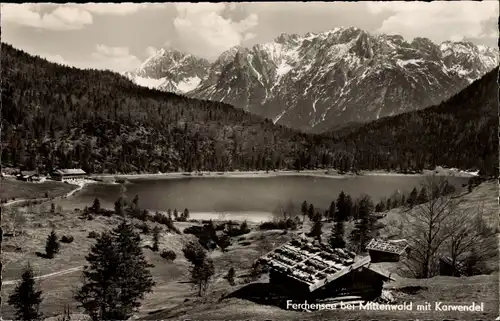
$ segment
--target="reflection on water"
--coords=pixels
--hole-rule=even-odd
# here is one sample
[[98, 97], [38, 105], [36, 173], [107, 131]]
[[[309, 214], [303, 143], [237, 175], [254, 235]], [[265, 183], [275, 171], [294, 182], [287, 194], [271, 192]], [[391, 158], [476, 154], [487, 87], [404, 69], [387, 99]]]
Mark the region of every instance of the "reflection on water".
[[273, 220], [274, 216], [271, 212], [254, 212], [248, 211], [246, 212], [190, 212], [190, 219], [203, 220], [220, 220], [229, 221], [227, 220], [240, 221], [247, 220], [253, 222], [259, 222], [257, 223]]
[[[408, 193], [415, 187], [420, 187], [421, 176], [366, 176], [343, 178], [332, 178], [297, 176], [283, 176], [279, 177], [265, 177], [239, 178], [225, 177], [133, 180], [126, 184], [124, 191], [120, 184], [91, 184], [67, 199], [58, 203], [65, 208], [72, 209], [91, 205], [94, 198], [98, 197], [103, 207], [113, 208], [114, 203], [121, 193], [125, 194], [130, 201], [137, 193], [140, 206], [151, 211], [164, 211], [176, 209], [180, 212], [188, 207], [192, 218], [211, 219], [227, 218], [236, 220], [246, 218], [256, 221], [269, 220], [275, 215], [280, 215], [284, 211], [288, 213], [300, 211], [300, 204], [305, 200], [318, 208], [327, 208], [332, 200], [335, 200], [342, 190], [355, 198], [363, 194], [369, 194], [375, 202], [398, 191]], [[457, 186], [467, 182], [467, 178], [451, 177], [450, 182]]]

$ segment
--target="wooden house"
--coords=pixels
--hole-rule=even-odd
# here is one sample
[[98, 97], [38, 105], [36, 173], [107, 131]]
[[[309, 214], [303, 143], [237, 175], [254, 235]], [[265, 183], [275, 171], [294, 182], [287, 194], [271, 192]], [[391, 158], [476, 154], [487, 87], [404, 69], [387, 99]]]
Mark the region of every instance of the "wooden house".
[[367, 250], [371, 258], [371, 262], [375, 263], [380, 262], [397, 262], [400, 260], [400, 256], [404, 253], [407, 248], [407, 244], [405, 240], [393, 241], [386, 241], [379, 239], [372, 239], [366, 247]]
[[55, 171], [52, 175], [54, 179], [61, 181], [71, 181], [88, 178], [87, 177], [87, 173], [81, 169], [60, 169]]
[[268, 266], [269, 270], [270, 283], [286, 289], [287, 296], [291, 299], [304, 299], [312, 301], [327, 301], [332, 298], [363, 302], [367, 300], [373, 300], [381, 295], [384, 282], [392, 280], [391, 275], [371, 262], [370, 256], [357, 258], [355, 254], [344, 249], [334, 249], [327, 245], [321, 244], [314, 245], [306, 240], [294, 240], [281, 246], [260, 258], [260, 262]]
[[448, 256], [444, 256], [446, 257], [441, 257], [439, 261], [439, 274], [445, 276], [467, 276], [467, 270], [466, 266], [463, 261], [457, 260], [454, 264], [452, 258]]
[[20, 173], [16, 175], [16, 177], [18, 180], [25, 181], [32, 181], [34, 177], [38, 177], [38, 173], [35, 171], [21, 171]]

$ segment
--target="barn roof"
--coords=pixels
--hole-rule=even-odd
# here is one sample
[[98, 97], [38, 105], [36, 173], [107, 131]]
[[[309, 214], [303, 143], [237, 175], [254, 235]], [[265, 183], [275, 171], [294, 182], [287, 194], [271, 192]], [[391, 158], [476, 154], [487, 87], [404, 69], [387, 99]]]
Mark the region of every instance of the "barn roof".
[[367, 250], [379, 251], [384, 252], [396, 254], [400, 255], [404, 252], [407, 247], [407, 243], [405, 240], [395, 241], [386, 241], [379, 239], [372, 239], [366, 247]]
[[21, 171], [22, 176], [30, 176], [28, 177], [36, 175], [39, 173], [36, 171]]
[[[266, 264], [273, 270], [307, 285], [311, 292], [316, 290], [322, 287], [328, 283], [361, 267], [369, 268], [370, 261], [370, 257], [357, 258], [354, 253], [343, 249], [334, 249], [327, 245], [314, 245], [306, 241], [294, 240], [286, 243], [261, 257], [260, 261]], [[390, 280], [388, 273], [380, 273], [379, 269], [373, 269], [373, 272], [377, 273]]]
[[86, 174], [86, 172], [81, 169], [76, 169], [77, 168], [73, 169], [60, 169], [56, 170], [56, 173], [62, 175], [71, 175]]

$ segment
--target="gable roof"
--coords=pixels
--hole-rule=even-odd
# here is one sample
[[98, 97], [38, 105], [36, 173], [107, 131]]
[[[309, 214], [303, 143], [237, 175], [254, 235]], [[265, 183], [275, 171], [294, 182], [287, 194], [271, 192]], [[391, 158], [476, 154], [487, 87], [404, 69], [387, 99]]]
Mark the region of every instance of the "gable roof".
[[401, 255], [405, 250], [407, 247], [407, 243], [405, 240], [391, 241], [386, 241], [379, 239], [372, 239], [368, 244], [366, 247], [366, 250], [369, 250], [385, 252], [395, 254]]
[[[268, 266], [273, 270], [306, 285], [311, 292], [316, 290], [333, 281], [359, 268], [368, 266], [370, 262], [370, 257], [356, 258], [355, 253], [342, 249], [335, 249], [327, 245], [314, 245], [305, 241], [294, 240], [286, 243], [261, 257], [260, 261]], [[382, 273], [376, 269], [371, 270], [379, 274], [385, 278], [390, 279], [390, 274]]]
[[38, 172], [36, 171], [21, 171], [21, 175], [24, 176], [31, 176], [38, 175]]
[[57, 174], [64, 175], [76, 175], [80, 174], [83, 175], [87, 173], [81, 169], [59, 169], [55, 171]]

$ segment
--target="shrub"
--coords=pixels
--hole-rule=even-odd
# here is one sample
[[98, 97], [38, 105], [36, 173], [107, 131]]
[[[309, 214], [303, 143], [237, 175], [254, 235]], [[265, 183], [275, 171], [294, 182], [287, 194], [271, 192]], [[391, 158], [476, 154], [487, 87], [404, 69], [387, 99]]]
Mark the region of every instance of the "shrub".
[[161, 257], [170, 261], [174, 261], [176, 259], [176, 255], [174, 251], [170, 250], [163, 250], [160, 255], [161, 255]]
[[69, 236], [63, 235], [61, 238], [61, 242], [66, 243], [70, 243], [74, 241], [74, 237], [73, 236]]
[[181, 233], [179, 229], [175, 227], [172, 219], [171, 219], [167, 216], [160, 214], [162, 213], [156, 212], [154, 216], [153, 217], [153, 221], [163, 225], [166, 225], [169, 230], [179, 234]]
[[183, 232], [185, 234], [191, 234], [197, 236], [201, 235], [203, 232], [204, 228], [201, 226], [192, 226], [185, 228]]
[[91, 231], [90, 233], [89, 231], [88, 238], [96, 238], [98, 237], [98, 233], [94, 231]]
[[262, 223], [259, 227], [260, 230], [264, 230], [283, 229], [283, 230], [290, 229], [295, 230], [297, 227], [297, 222], [291, 219], [286, 219], [288, 220], [283, 220], [266, 222]]
[[112, 210], [101, 209], [101, 213], [102, 215], [107, 217], [111, 217], [115, 212]]
[[140, 224], [136, 224], [135, 227], [139, 229], [143, 234], [147, 234], [146, 235], [150, 233], [151, 231], [149, 227], [146, 223], [138, 223]]

